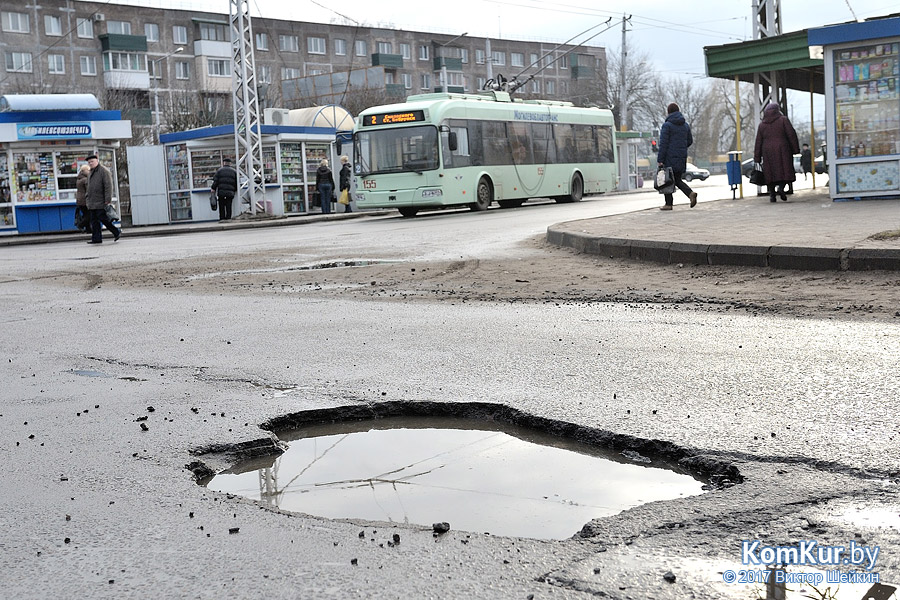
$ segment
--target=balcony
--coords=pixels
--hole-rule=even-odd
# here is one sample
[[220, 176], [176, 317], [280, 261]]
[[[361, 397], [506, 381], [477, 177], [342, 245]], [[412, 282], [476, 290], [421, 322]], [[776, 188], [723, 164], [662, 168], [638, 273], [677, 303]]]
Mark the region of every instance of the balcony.
[[[447, 85], [447, 93], [465, 93], [465, 87], [460, 86]], [[435, 86], [434, 91], [435, 93], [439, 93], [443, 91], [443, 88], [440, 86]]]
[[403, 84], [386, 84], [385, 87], [386, 95], [394, 97], [406, 97], [406, 90]]
[[101, 43], [102, 52], [107, 52], [112, 51], [133, 53], [140, 52], [147, 53], [147, 44], [146, 37], [142, 36], [118, 34], [102, 34], [98, 36]]
[[150, 80], [148, 71], [110, 70], [103, 73], [104, 83], [107, 88], [112, 89], [134, 89], [147, 90], [150, 86]]
[[232, 48], [230, 43], [223, 41], [201, 40], [194, 41], [194, 56], [204, 56], [218, 58], [231, 58], [232, 54]]
[[445, 66], [448, 71], [463, 71], [462, 58], [442, 57], [435, 57], [433, 61], [435, 71], [439, 71]]
[[403, 68], [403, 59], [402, 55], [396, 54], [391, 54], [375, 53], [371, 55], [372, 61], [372, 66], [381, 66], [387, 69], [396, 69]]

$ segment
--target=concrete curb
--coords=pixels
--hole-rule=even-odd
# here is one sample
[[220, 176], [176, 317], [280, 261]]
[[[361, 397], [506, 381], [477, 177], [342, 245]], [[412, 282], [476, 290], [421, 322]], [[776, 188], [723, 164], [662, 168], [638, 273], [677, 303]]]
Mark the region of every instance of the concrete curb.
[[558, 246], [572, 248], [578, 252], [613, 258], [622, 258], [672, 264], [678, 263], [762, 267], [781, 269], [816, 271], [838, 271], [883, 270], [900, 271], [900, 249], [871, 249], [736, 245], [709, 244], [599, 237], [580, 232], [565, 231], [555, 225], [548, 228], [546, 238], [548, 242]]

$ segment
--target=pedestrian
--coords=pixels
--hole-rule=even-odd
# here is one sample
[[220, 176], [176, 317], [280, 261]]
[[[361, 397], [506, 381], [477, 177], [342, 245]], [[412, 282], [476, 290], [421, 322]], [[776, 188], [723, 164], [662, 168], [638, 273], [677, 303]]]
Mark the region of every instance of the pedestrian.
[[102, 244], [102, 230], [101, 225], [105, 226], [114, 236], [114, 241], [118, 241], [122, 232], [114, 225], [105, 208], [112, 204], [113, 182], [110, 170], [99, 163], [99, 158], [95, 153], [86, 158], [90, 169], [85, 197], [86, 206], [90, 213], [90, 218], [92, 238], [89, 244]]
[[333, 175], [327, 159], [322, 159], [316, 172], [316, 188], [319, 193], [321, 205], [321, 210], [323, 214], [330, 214], [331, 210], [331, 204], [334, 191], [334, 184]]
[[234, 197], [238, 187], [238, 178], [236, 170], [231, 165], [231, 159], [226, 157], [222, 159], [223, 166], [218, 169], [215, 174], [210, 188], [216, 192], [216, 196], [220, 221], [231, 220], [232, 216], [232, 206]]
[[[681, 112], [677, 104], [673, 102], [667, 106], [667, 117], [660, 130], [658, 149], [658, 166], [662, 168], [672, 168], [675, 186], [683, 192], [690, 200], [690, 208], [695, 207], [697, 202], [697, 194], [681, 179], [686, 169], [688, 154], [687, 150], [693, 143], [691, 129]], [[673, 210], [673, 194], [665, 194], [665, 203], [659, 210]]]
[[91, 167], [87, 164], [83, 164], [79, 170], [76, 179], [76, 205], [74, 223], [77, 229], [84, 233], [91, 233], [91, 228], [90, 213], [87, 208], [86, 201], [86, 197], [89, 177], [91, 172]]
[[755, 144], [754, 161], [762, 164], [762, 168], [770, 196], [770, 202], [776, 202], [776, 191], [784, 202], [788, 199], [784, 190], [788, 184], [796, 180], [793, 163], [793, 155], [800, 152], [799, 141], [795, 130], [787, 117], [782, 114], [779, 106], [775, 103], [771, 103], [765, 107], [763, 119], [758, 128]]
[[804, 175], [804, 180], [808, 179], [807, 178], [807, 174], [812, 172], [812, 161], [811, 152], [808, 144], [803, 144], [802, 147], [800, 162], [802, 171]]
[[348, 195], [348, 202], [345, 206], [344, 212], [348, 213], [352, 212], [351, 204], [352, 200], [349, 197], [350, 192], [351, 170], [348, 156], [344, 155], [339, 158], [342, 165], [339, 175], [339, 188], [342, 194], [345, 190]]

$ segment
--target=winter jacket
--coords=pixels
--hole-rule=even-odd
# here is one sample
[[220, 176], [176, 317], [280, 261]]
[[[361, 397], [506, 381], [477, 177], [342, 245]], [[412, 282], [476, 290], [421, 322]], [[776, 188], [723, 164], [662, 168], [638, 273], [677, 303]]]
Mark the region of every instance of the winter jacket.
[[679, 110], [669, 114], [661, 128], [658, 149], [658, 162], [665, 167], [671, 167], [675, 173], [683, 173], [686, 169], [688, 153], [687, 149], [693, 144], [691, 129]]
[[88, 186], [89, 176], [88, 172], [86, 172], [79, 170], [76, 180], [76, 206], [86, 206], [86, 197]]
[[801, 151], [801, 157], [800, 162], [801, 164], [801, 168], [804, 173], [808, 173], [812, 171], [812, 165], [811, 150], [807, 149]]
[[112, 203], [113, 182], [110, 170], [104, 166], [98, 164], [98, 166], [92, 170], [88, 178], [88, 183], [85, 196], [86, 206], [89, 210], [93, 210], [104, 209], [106, 205]]
[[777, 105], [769, 105], [775, 108], [767, 108], [758, 129], [755, 144], [754, 161], [762, 163], [763, 171], [767, 184], [790, 182], [796, 181], [793, 163], [793, 154], [799, 153], [800, 149], [798, 138], [795, 130], [787, 117], [783, 115]]
[[350, 189], [351, 174], [351, 170], [349, 164], [345, 163], [342, 167], [339, 174], [339, 188], [341, 191]]
[[316, 184], [317, 190], [322, 184], [327, 184], [331, 186], [332, 190], [334, 189], [334, 181], [332, 172], [330, 168], [326, 166], [319, 166], [316, 172]]
[[223, 166], [216, 171], [211, 188], [216, 191], [217, 197], [223, 198], [233, 198], [238, 188], [238, 179], [236, 170], [230, 166]]

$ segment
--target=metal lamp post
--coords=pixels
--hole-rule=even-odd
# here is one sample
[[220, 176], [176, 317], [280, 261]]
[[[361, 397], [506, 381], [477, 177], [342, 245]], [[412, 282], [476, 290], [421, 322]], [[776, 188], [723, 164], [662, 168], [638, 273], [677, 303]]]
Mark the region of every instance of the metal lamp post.
[[439, 46], [441, 57], [441, 84], [442, 92], [447, 93], [448, 91], [447, 74], [446, 63], [443, 50], [446, 46], [460, 38], [467, 35], [467, 31], [458, 35], [450, 40]]
[[[159, 144], [160, 126], [160, 117], [158, 99], [159, 77], [154, 77], [154, 96], [155, 118], [154, 128], [155, 132], [155, 142]], [[173, 55], [183, 52], [184, 47], [178, 47], [177, 49], [161, 57], [151, 61], [154, 65], [154, 75], [155, 73], [157, 64], [162, 61]]]

